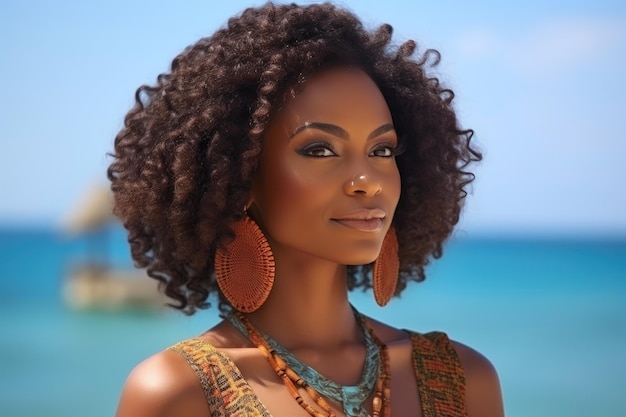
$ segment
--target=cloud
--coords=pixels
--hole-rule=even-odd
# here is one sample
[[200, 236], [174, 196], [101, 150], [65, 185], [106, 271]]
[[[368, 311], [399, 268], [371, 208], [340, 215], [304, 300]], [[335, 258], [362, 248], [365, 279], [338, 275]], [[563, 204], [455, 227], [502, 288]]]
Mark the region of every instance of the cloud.
[[610, 54], [623, 52], [626, 48], [626, 23], [613, 20], [575, 19], [555, 22], [532, 31], [528, 36], [519, 40], [511, 52], [511, 62], [520, 69], [532, 75], [551, 75], [566, 70], [586, 65], [593, 66], [595, 62], [604, 60]]
[[493, 59], [511, 67], [522, 75], [536, 77], [551, 77], [558, 74], [583, 67], [593, 68], [596, 64], [618, 59], [623, 61], [626, 56], [626, 21], [609, 18], [578, 17], [556, 20], [532, 27], [527, 27], [524, 32], [507, 32], [485, 29], [469, 29], [458, 39], [457, 45], [460, 56], [471, 61]]

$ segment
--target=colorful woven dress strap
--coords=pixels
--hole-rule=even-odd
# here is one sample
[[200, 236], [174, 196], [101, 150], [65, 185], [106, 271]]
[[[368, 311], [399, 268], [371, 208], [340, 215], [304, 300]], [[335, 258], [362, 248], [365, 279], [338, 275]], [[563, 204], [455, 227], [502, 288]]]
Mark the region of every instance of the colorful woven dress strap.
[[413, 362], [422, 407], [423, 417], [468, 417], [465, 403], [465, 377], [458, 356], [446, 334], [439, 332], [433, 332], [425, 334], [410, 332], [413, 348]]
[[[444, 333], [436, 332], [424, 334], [409, 332], [411, 338], [413, 351], [413, 364], [420, 398], [423, 417], [467, 417], [465, 402], [465, 378], [459, 359], [449, 339]], [[271, 417], [265, 406], [259, 400], [232, 360], [208, 343], [198, 339], [190, 339], [171, 346], [170, 350], [176, 351], [184, 357], [199, 379], [209, 406], [211, 417]]]
[[209, 408], [211, 417], [272, 417], [255, 394], [236, 366], [228, 357], [221, 353], [212, 345], [199, 339], [188, 339], [168, 348], [181, 354], [194, 371], [201, 383]]

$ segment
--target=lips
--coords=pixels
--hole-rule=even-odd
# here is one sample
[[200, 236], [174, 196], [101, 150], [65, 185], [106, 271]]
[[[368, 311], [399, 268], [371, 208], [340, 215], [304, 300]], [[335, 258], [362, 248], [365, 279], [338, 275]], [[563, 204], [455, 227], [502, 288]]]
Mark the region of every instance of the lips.
[[383, 224], [383, 220], [378, 218], [365, 220], [349, 219], [335, 219], [336, 222], [347, 227], [361, 231], [369, 232], [373, 232], [377, 231], [381, 229]]
[[386, 215], [384, 211], [380, 209], [359, 209], [350, 212], [337, 218], [333, 218], [332, 220], [342, 225], [359, 231], [370, 232], [375, 232], [381, 229], [383, 225], [383, 221]]

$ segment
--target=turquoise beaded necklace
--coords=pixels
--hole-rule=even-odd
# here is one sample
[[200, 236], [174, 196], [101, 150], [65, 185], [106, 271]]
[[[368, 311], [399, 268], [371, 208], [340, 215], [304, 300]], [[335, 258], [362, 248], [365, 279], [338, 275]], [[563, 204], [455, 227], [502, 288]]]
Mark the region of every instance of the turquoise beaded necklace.
[[[366, 349], [366, 356], [361, 379], [356, 386], [342, 386], [320, 374], [314, 369], [301, 361], [268, 335], [258, 330], [258, 332], [278, 355], [284, 360], [287, 365], [320, 394], [341, 403], [347, 417], [369, 417], [368, 413], [363, 406], [364, 402], [371, 394], [380, 370], [380, 355], [378, 347], [369, 331], [365, 326], [360, 314], [353, 306], [353, 310], [362, 333]], [[245, 326], [237, 316], [237, 314], [231, 313], [226, 317], [243, 334], [248, 338], [248, 333]]]

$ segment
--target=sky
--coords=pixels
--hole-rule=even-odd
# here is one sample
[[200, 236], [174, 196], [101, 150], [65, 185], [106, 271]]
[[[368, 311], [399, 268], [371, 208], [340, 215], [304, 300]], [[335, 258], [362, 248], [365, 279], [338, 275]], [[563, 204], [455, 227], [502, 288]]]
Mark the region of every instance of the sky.
[[[459, 229], [461, 233], [473, 235], [485, 234], [626, 236], [626, 122], [626, 81], [626, 1], [529, 1], [513, 3], [493, 1], [351, 1], [335, 2], [354, 11], [368, 27], [390, 22], [396, 42], [414, 38], [421, 49], [439, 49], [443, 59], [437, 70], [443, 82], [456, 92], [455, 104], [462, 125], [476, 130], [475, 140], [484, 154]], [[251, 1], [182, 1], [174, 3], [162, 1], [1, 1], [0, 5], [0, 78], [3, 84], [0, 101], [0, 225], [61, 226], [93, 185], [106, 182], [107, 155], [139, 85], [154, 83], [158, 74], [167, 71], [173, 57], [201, 37], [208, 36], [244, 8], [263, 3]]]

